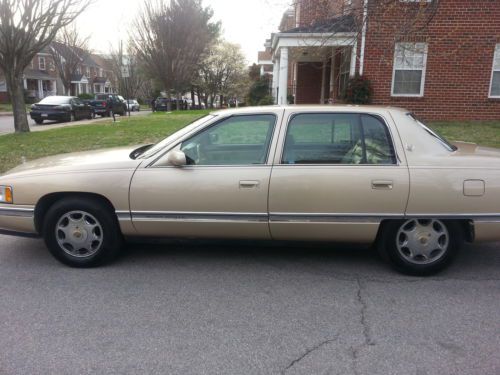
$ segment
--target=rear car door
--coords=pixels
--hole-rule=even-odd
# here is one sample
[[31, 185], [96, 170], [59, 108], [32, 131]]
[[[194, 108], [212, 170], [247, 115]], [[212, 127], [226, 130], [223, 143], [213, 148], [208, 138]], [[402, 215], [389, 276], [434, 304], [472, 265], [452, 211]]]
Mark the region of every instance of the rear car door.
[[289, 121], [281, 133], [271, 179], [269, 198], [270, 226], [272, 237], [276, 239], [319, 240], [370, 242], [375, 239], [380, 222], [385, 218], [400, 217], [404, 215], [409, 193], [409, 177], [400, 140], [392, 135], [398, 134], [381, 114], [324, 112], [298, 113], [289, 112], [287, 116]]
[[160, 160], [152, 165], [137, 170], [131, 184], [130, 201], [133, 223], [138, 233], [144, 235], [176, 237], [227, 238], [269, 239], [268, 206], [268, 191], [272, 164], [270, 159], [275, 147], [274, 132], [281, 120], [283, 110], [271, 110], [264, 113], [229, 116], [221, 119], [172, 147], [185, 153], [188, 164], [182, 168], [166, 166]]

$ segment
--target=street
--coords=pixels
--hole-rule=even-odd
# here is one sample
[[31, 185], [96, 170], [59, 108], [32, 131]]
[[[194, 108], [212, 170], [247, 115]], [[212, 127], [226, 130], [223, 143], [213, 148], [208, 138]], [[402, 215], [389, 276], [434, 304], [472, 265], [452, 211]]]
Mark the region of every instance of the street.
[[[81, 125], [98, 122], [108, 120], [110, 119], [106, 118], [102, 118], [98, 116], [95, 120], [81, 120], [70, 123], [68, 122], [64, 123], [60, 123], [53, 121], [48, 121], [42, 125], [38, 125], [30, 118], [28, 113], [28, 119], [30, 127], [32, 131], [47, 130], [57, 127], [61, 127]], [[0, 116], [0, 135], [14, 132], [14, 120], [13, 116]], [[144, 115], [152, 112], [148, 110], [137, 112], [131, 112], [131, 116]], [[122, 119], [121, 116], [115, 116], [119, 122]]]
[[0, 374], [335, 374], [398, 375], [465, 374], [492, 375], [500, 373], [500, 243], [466, 247], [455, 264], [444, 273], [428, 278], [415, 278], [400, 275], [391, 270], [368, 249], [339, 246], [332, 248], [322, 245], [275, 245], [246, 242], [188, 242], [174, 241], [157, 244], [131, 244], [118, 261], [107, 267], [95, 269], [70, 269], [56, 262], [48, 253], [42, 241], [0, 236]]

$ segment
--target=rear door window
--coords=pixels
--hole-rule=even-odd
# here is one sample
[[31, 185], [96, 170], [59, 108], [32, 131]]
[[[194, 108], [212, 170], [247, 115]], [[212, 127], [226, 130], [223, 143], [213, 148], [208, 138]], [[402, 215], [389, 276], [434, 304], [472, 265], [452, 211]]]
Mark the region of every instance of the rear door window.
[[381, 118], [367, 114], [317, 113], [315, 114], [301, 114], [293, 116], [289, 123], [282, 155], [281, 164], [396, 164], [395, 154], [389, 130]]

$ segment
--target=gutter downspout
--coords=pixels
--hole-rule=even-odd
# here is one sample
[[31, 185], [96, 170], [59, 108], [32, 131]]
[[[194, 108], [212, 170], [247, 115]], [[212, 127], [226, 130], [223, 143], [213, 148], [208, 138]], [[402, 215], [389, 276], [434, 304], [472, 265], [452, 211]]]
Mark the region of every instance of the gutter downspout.
[[367, 25], [368, 15], [368, 0], [364, 0], [363, 9], [363, 17], [362, 38], [361, 42], [360, 61], [360, 67], [359, 72], [361, 77], [363, 75], [364, 67], [365, 48], [366, 40]]

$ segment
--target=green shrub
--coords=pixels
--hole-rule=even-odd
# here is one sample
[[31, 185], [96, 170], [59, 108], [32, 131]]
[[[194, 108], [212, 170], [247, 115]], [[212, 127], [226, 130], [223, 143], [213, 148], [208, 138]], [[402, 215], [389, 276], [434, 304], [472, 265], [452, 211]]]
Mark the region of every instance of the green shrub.
[[373, 91], [372, 85], [370, 80], [363, 76], [356, 74], [356, 76], [350, 78], [347, 84], [346, 92], [344, 98], [347, 103], [354, 104], [370, 104], [372, 99]]
[[264, 98], [268, 97], [270, 93], [269, 80], [265, 75], [257, 81], [253, 83], [250, 89], [246, 99], [246, 103], [251, 106], [259, 105]]
[[260, 106], [274, 105], [274, 98], [272, 96], [269, 95], [264, 97], [258, 102], [259, 107]]

